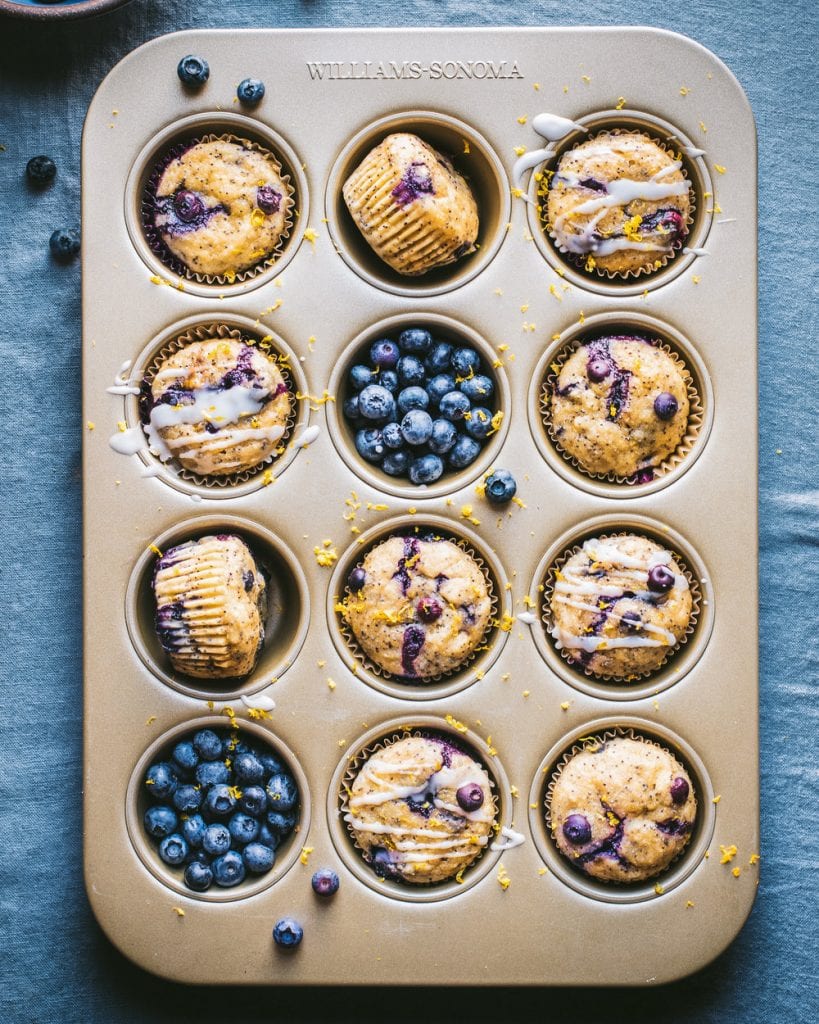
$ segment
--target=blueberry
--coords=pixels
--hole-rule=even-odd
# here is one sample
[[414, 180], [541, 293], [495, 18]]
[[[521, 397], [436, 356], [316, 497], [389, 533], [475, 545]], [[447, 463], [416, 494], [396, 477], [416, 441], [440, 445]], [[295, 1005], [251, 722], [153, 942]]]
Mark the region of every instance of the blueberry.
[[424, 354], [428, 352], [432, 346], [433, 340], [429, 331], [419, 328], [410, 328], [401, 332], [399, 336], [398, 344], [403, 351], [416, 354]]
[[464, 422], [464, 427], [467, 433], [472, 437], [479, 440], [483, 440], [493, 431], [492, 416], [492, 412], [488, 408], [482, 407], [473, 407], [468, 417]]
[[144, 815], [143, 821], [146, 832], [151, 836], [158, 839], [166, 837], [175, 831], [178, 821], [177, 815], [173, 809], [164, 805], [148, 807]]
[[628, 631], [635, 632], [642, 628], [642, 620], [639, 614], [634, 611], [626, 611], [621, 617], [621, 623]]
[[655, 593], [666, 593], [672, 589], [675, 583], [675, 574], [665, 565], [660, 564], [651, 568], [648, 573], [648, 589]]
[[444, 396], [451, 392], [457, 392], [457, 385], [454, 377], [449, 374], [440, 373], [430, 379], [426, 386], [427, 391], [433, 404], [438, 406]]
[[301, 925], [291, 918], [283, 918], [276, 923], [273, 929], [273, 938], [276, 944], [281, 947], [287, 949], [291, 949], [299, 945], [303, 937], [303, 929]]
[[245, 752], [234, 756], [232, 765], [234, 773], [237, 779], [246, 784], [249, 783], [254, 784], [262, 781], [265, 774], [262, 764], [254, 754], [249, 752]]
[[440, 399], [439, 410], [442, 417], [454, 422], [462, 420], [471, 407], [469, 399], [461, 392], [456, 390], [447, 393]]
[[588, 361], [586, 370], [589, 380], [595, 383], [599, 383], [605, 380], [611, 373], [613, 368], [611, 362], [606, 358], [602, 356], [595, 356]]
[[402, 415], [413, 409], [419, 409], [426, 410], [430, 402], [430, 397], [428, 393], [424, 388], [415, 385], [402, 389], [398, 395], [397, 402], [398, 409]]
[[362, 364], [358, 364], [353, 366], [349, 372], [348, 377], [351, 386], [357, 391], [361, 391], [363, 388], [372, 383], [376, 375], [371, 368]]
[[359, 407], [361, 415], [368, 419], [382, 422], [394, 419], [396, 409], [394, 396], [382, 385], [370, 384], [363, 389], [359, 396]]
[[489, 377], [481, 373], [460, 382], [459, 388], [471, 401], [488, 402], [492, 397], [494, 393], [495, 387], [493, 380]]
[[264, 751], [256, 750], [256, 755], [262, 764], [265, 771], [265, 775], [268, 777], [273, 774], [283, 771], [284, 766], [282, 761], [277, 757], [268, 751]]
[[177, 833], [174, 833], [162, 839], [159, 845], [159, 856], [166, 863], [172, 866], [178, 866], [184, 862], [188, 854], [188, 845], [183, 836]]
[[43, 155], [31, 157], [26, 166], [26, 174], [30, 182], [37, 185], [45, 185], [54, 179], [57, 169], [55, 162], [50, 157]]
[[186, 85], [191, 86], [202, 86], [209, 79], [209, 65], [205, 59], [191, 54], [184, 57], [180, 60], [177, 69], [178, 78]]
[[672, 781], [670, 789], [672, 800], [675, 804], [680, 805], [684, 804], [688, 799], [690, 788], [688, 781], [682, 777], [677, 777]]
[[399, 382], [402, 386], [419, 385], [423, 385], [426, 379], [426, 371], [422, 362], [419, 358], [411, 354], [401, 356], [397, 365], [397, 370]]
[[228, 829], [235, 845], [245, 845], [252, 842], [257, 838], [259, 830], [259, 823], [255, 818], [241, 811], [234, 814], [228, 822]]
[[371, 861], [373, 869], [378, 877], [387, 878], [395, 876], [395, 870], [388, 850], [382, 847], [373, 848]]
[[202, 803], [203, 797], [203, 791], [199, 787], [189, 784], [185, 784], [177, 788], [173, 795], [173, 803], [176, 809], [181, 813], [186, 814], [190, 814], [198, 811]]
[[452, 352], [452, 346], [445, 342], [437, 342], [432, 347], [426, 356], [424, 361], [425, 367], [430, 373], [437, 374], [443, 373], [450, 368], [450, 364]]
[[262, 185], [257, 188], [256, 197], [256, 203], [260, 210], [269, 215], [277, 212], [280, 208], [282, 196], [281, 193], [270, 185]]
[[294, 781], [290, 775], [281, 772], [269, 777], [266, 788], [267, 796], [272, 810], [276, 812], [287, 812], [294, 808], [298, 800], [298, 791]]
[[416, 605], [416, 611], [419, 619], [423, 622], [428, 624], [434, 622], [442, 615], [443, 609], [439, 601], [435, 597], [427, 596], [419, 599]]
[[677, 413], [679, 406], [677, 400], [674, 395], [668, 392], [662, 392], [654, 401], [653, 405], [654, 411], [658, 418], [663, 421], [671, 420]]
[[381, 465], [382, 470], [390, 476], [400, 477], [405, 475], [410, 463], [410, 458], [409, 453], [405, 450], [400, 450], [396, 451], [391, 451], [384, 459]]
[[290, 832], [294, 828], [296, 821], [296, 815], [292, 812], [283, 812], [276, 810], [268, 812], [266, 816], [266, 824], [272, 834], [281, 838]]
[[451, 358], [451, 365], [453, 370], [460, 376], [466, 378], [477, 372], [481, 364], [480, 356], [474, 348], [468, 347], [456, 348], [452, 353]]
[[172, 795], [176, 790], [178, 783], [178, 777], [172, 766], [165, 762], [160, 762], [150, 766], [146, 773], [145, 780], [145, 785], [152, 799], [163, 800]]
[[205, 832], [207, 826], [201, 814], [192, 814], [182, 822], [181, 829], [183, 835], [190, 847], [195, 848], [201, 847]]
[[395, 342], [388, 338], [384, 338], [375, 341], [371, 346], [369, 356], [372, 364], [382, 370], [394, 368], [397, 364], [400, 357], [400, 351], [398, 346]]
[[312, 876], [311, 883], [314, 892], [319, 895], [324, 897], [328, 897], [334, 895], [338, 891], [340, 882], [337, 873], [331, 869], [327, 868], [316, 871]]
[[460, 807], [466, 812], [473, 812], [480, 808], [483, 804], [485, 799], [482, 787], [476, 783], [468, 783], [457, 790], [456, 795], [456, 799]]
[[227, 827], [222, 824], [210, 824], [205, 830], [202, 841], [202, 846], [204, 851], [209, 854], [217, 856], [227, 852], [231, 846], [231, 835]]
[[237, 96], [240, 102], [249, 105], [256, 105], [261, 101], [265, 94], [265, 86], [259, 79], [247, 78], [241, 82], [237, 88]]
[[381, 430], [377, 428], [367, 428], [356, 431], [355, 440], [355, 446], [357, 451], [365, 460], [375, 463], [379, 462], [383, 457], [386, 451]]
[[182, 189], [175, 194], [173, 201], [174, 210], [179, 220], [185, 223], [192, 223], [202, 216], [204, 212], [204, 204], [201, 198], [190, 190]]
[[399, 423], [393, 421], [385, 425], [382, 429], [382, 439], [387, 448], [394, 450], [400, 449], [404, 444], [404, 440]]
[[213, 730], [207, 729], [197, 731], [193, 738], [193, 745], [196, 751], [203, 760], [208, 761], [213, 761], [217, 760], [223, 756], [223, 743], [221, 739]]
[[264, 874], [272, 868], [275, 862], [275, 853], [274, 849], [260, 842], [251, 842], [246, 846], [242, 852], [242, 856], [246, 869], [254, 874]]
[[231, 887], [236, 885], [244, 879], [246, 873], [244, 864], [241, 855], [233, 850], [229, 850], [225, 854], [217, 858], [212, 865], [214, 881], [221, 887]]
[[209, 814], [216, 817], [225, 817], [233, 812], [236, 804], [236, 799], [231, 790], [227, 785], [222, 784], [212, 786], [207, 793], [205, 800], [205, 811]]
[[193, 746], [193, 744], [187, 741], [182, 741], [175, 746], [171, 756], [175, 767], [185, 773], [194, 771], [199, 761], [199, 758]]
[[378, 376], [378, 381], [380, 385], [388, 390], [391, 394], [395, 395], [399, 389], [399, 380], [397, 372], [392, 369], [381, 371]]
[[488, 500], [493, 504], [504, 504], [512, 499], [516, 493], [517, 487], [515, 479], [509, 471], [502, 469], [496, 469], [485, 481], [485, 492]]
[[427, 453], [410, 462], [408, 474], [412, 483], [417, 485], [428, 484], [433, 482], [440, 478], [444, 469], [444, 463], [438, 455], [431, 453]]
[[265, 790], [260, 786], [251, 786], [244, 789], [238, 802], [240, 807], [249, 814], [256, 815], [263, 813], [267, 806], [267, 800]]
[[210, 866], [197, 861], [193, 861], [186, 866], [184, 874], [184, 880], [187, 887], [196, 892], [203, 892], [210, 888], [213, 881], [213, 872]]
[[461, 434], [449, 453], [448, 458], [450, 464], [453, 468], [462, 469], [471, 464], [477, 457], [481, 450], [480, 444], [472, 438]]
[[221, 784], [225, 784], [229, 781], [230, 773], [226, 765], [221, 761], [211, 762], [201, 762], [195, 769], [195, 780], [200, 786], [207, 787]]
[[592, 834], [591, 826], [586, 817], [580, 814], [571, 814], [566, 819], [562, 827], [563, 834], [568, 841], [574, 845], [584, 845], [590, 841]]
[[448, 420], [444, 419], [434, 419], [432, 426], [432, 430], [430, 438], [428, 442], [430, 448], [435, 454], [442, 455], [446, 453], [452, 448], [456, 441], [458, 436], [457, 430], [453, 424]]
[[281, 843], [282, 836], [273, 832], [265, 821], [261, 821], [258, 838], [258, 842], [269, 847], [275, 851]]
[[51, 235], [49, 241], [50, 252], [55, 259], [62, 262], [67, 262], [76, 256], [80, 250], [80, 232], [74, 229], [57, 229]]
[[401, 432], [406, 442], [412, 445], [422, 445], [428, 441], [432, 432], [432, 418], [424, 409], [414, 408], [407, 412], [401, 422]]
[[347, 586], [352, 593], [357, 593], [362, 589], [366, 581], [366, 572], [362, 567], [357, 566], [349, 573], [347, 581]]
[[355, 394], [345, 399], [342, 405], [342, 410], [345, 418], [354, 421], [360, 419], [359, 395]]

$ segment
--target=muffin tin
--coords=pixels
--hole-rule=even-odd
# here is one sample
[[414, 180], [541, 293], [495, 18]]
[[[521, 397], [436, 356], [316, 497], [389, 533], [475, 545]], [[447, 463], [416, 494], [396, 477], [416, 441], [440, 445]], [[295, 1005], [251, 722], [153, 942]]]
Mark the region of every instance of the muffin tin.
[[[756, 507], [756, 193], [754, 120], [738, 83], [714, 56], [685, 37], [650, 29], [410, 30], [185, 32], [152, 41], [124, 59], [103, 82], [89, 110], [83, 141], [85, 784], [85, 874], [93, 911], [113, 943], [146, 970], [189, 983], [272, 984], [652, 984], [679, 978], [706, 964], [733, 940], [753, 904], [758, 875]], [[543, 146], [530, 121], [545, 111], [588, 126], [642, 130], [684, 149], [697, 206], [687, 249], [654, 274], [620, 282], [589, 276], [564, 262], [538, 224], [535, 180], [512, 186], [515, 148]], [[194, 725], [228, 721], [228, 714], [283, 753], [301, 786], [301, 828], [264, 880], [197, 895], [160, 862], [140, 823], [140, 779], [151, 754]], [[493, 362], [504, 423], [475, 464], [422, 489], [386, 476], [360, 459], [335, 401], [357, 351], [376, 335], [414, 324], [468, 340]], [[262, 471], [215, 485], [137, 451], [139, 408], [134, 386], [162, 348], [215, 327], [262, 338], [287, 356], [299, 402], [286, 452]], [[365, 750], [408, 729], [454, 736], [483, 762], [494, 782], [502, 837], [457, 881], [419, 890], [380, 879], [361, 861], [341, 818], [344, 781]], [[498, 604], [487, 649], [456, 673], [425, 686], [384, 679], [356, 658], [334, 610], [346, 572], [378, 538], [418, 526], [458, 538], [483, 560]], [[540, 408], [544, 382], [568, 346], [610, 324], [655, 334], [684, 360], [700, 403], [689, 451], [649, 481], [633, 485], [586, 476], [553, 446]], [[275, 266], [228, 285], [183, 281], [162, 265], [140, 228], [141, 195], [158, 155], [180, 140], [206, 134], [245, 136], [271, 148], [289, 172], [299, 210]], [[555, 850], [543, 812], [551, 772], [581, 738], [634, 731], [670, 748], [691, 771], [700, 810], [692, 843], [654, 884], [603, 886], [577, 873]], [[680, 555], [697, 586], [700, 605], [692, 634], [657, 673], [626, 685], [591, 679], [559, 656], [542, 622], [550, 566], [587, 536], [642, 531]], [[154, 550], [210, 532], [237, 532], [272, 571], [274, 621], [256, 670], [236, 684], [188, 679], [172, 671], [153, 633], [150, 584]], [[482, 219], [478, 252], [422, 278], [402, 279], [372, 257], [344, 210], [340, 184], [364, 152], [398, 128], [449, 150], [474, 183]], [[497, 509], [475, 489], [493, 464], [514, 472], [520, 501]], [[208, 59], [212, 75], [203, 90], [188, 93], [177, 80], [176, 63], [189, 51]], [[305, 940], [289, 953], [273, 946], [272, 925], [286, 915], [304, 924]], [[266, 81], [266, 98], [252, 111], [234, 101], [236, 84], [249, 74]], [[340, 892], [322, 901], [310, 889], [312, 871], [327, 866], [340, 873]], [[650, 62], [621, 59], [650, 52]]]

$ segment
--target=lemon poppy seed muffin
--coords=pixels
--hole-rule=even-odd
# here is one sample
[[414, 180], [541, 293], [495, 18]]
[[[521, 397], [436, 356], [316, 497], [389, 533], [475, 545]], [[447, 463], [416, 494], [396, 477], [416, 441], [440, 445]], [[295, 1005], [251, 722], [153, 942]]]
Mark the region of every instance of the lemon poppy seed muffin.
[[246, 543], [236, 535], [221, 534], [190, 541], [167, 550], [157, 561], [154, 572], [153, 586], [156, 603], [156, 633], [175, 670], [192, 677], [206, 679], [238, 678], [247, 676], [254, 667], [264, 639], [266, 583], [262, 573]]
[[447, 158], [412, 133], [394, 133], [369, 152], [343, 185], [343, 197], [356, 225], [374, 252], [393, 269], [402, 275], [417, 276], [455, 261], [474, 250], [479, 224], [477, 204], [468, 184]]
[[687, 386], [679, 365], [671, 355], [649, 339], [633, 336], [607, 336], [595, 339], [579, 346], [563, 364], [552, 388], [551, 405], [551, 431], [559, 447], [576, 459], [583, 469], [594, 474], [613, 474], [622, 478], [629, 478], [640, 472], [642, 477], [651, 478], [650, 471], [675, 451], [686, 434], [689, 410]]
[[433, 884], [455, 877], [477, 859], [492, 837], [496, 811], [489, 778], [482, 765], [451, 742], [434, 736], [410, 736], [375, 750], [363, 764], [349, 790], [345, 820], [365, 858], [379, 877], [415, 884]]
[[616, 737], [589, 741], [559, 769], [548, 803], [548, 823], [559, 851], [579, 870], [592, 877], [609, 882], [640, 882], [660, 874], [688, 845], [696, 819], [697, 805], [695, 792], [686, 768], [669, 751], [641, 738]]

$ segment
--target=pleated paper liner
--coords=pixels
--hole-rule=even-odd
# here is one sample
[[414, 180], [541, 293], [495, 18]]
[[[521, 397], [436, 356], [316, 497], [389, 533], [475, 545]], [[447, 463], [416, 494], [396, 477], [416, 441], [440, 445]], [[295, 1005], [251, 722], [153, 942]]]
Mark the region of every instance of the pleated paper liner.
[[[687, 852], [703, 811], [698, 802], [698, 781], [697, 776], [680, 756], [679, 752], [670, 748], [667, 744], [658, 741], [630, 727], [611, 727], [599, 733], [593, 733], [580, 739], [566, 751], [552, 769], [546, 786], [543, 803], [547, 831], [554, 842], [555, 838], [551, 814], [551, 800], [555, 785], [562, 771], [572, 758], [585, 750], [594, 751], [604, 746], [607, 741], [619, 738], [631, 739], [646, 743], [673, 756], [678, 763], [682, 765], [691, 780], [692, 790], [697, 806], [697, 813], [686, 843], [676, 856], [658, 872], [649, 879], [655, 879], [667, 873]], [[633, 882], [606, 880], [587, 875], [574, 865], [571, 860], [558, 850], [561, 858], [575, 870], [592, 881], [606, 887], [627, 889], [634, 885], [644, 885], [648, 879], [635, 879]]]
[[[210, 134], [192, 138], [170, 148], [148, 177], [141, 199], [140, 208], [143, 231], [150, 248], [171, 271], [183, 279], [214, 286], [225, 286], [250, 280], [274, 266], [292, 230], [294, 215], [299, 216], [296, 207], [296, 191], [275, 153], [251, 140], [228, 133]], [[217, 141], [231, 142], [254, 150], [272, 160], [290, 199], [283, 230], [274, 249], [255, 265], [230, 275], [210, 275], [194, 272], [181, 260], [170, 251], [154, 224], [156, 193], [161, 176], [172, 161], [197, 144]]]
[[[415, 536], [423, 540], [426, 532], [432, 532], [435, 539], [451, 541], [474, 560], [484, 576], [490, 601], [490, 618], [485, 632], [478, 645], [460, 664], [448, 672], [425, 677], [408, 677], [390, 673], [377, 664], [366, 654], [342, 613], [336, 610], [336, 619], [339, 630], [355, 662], [368, 672], [385, 681], [415, 687], [435, 684], [451, 679], [465, 671], [492, 642], [497, 631], [499, 599], [493, 574], [482, 556], [463, 538], [447, 531], [425, 531], [422, 523], [417, 530], [412, 526], [381, 536], [362, 549], [354, 565], [360, 565], [369, 552], [388, 539], [400, 536]], [[349, 589], [345, 586], [344, 593], [339, 599], [350, 597]]]
[[[640, 328], [630, 329], [625, 325], [621, 327], [613, 326], [611, 330], [599, 329], [588, 340], [594, 337], [629, 335], [654, 343], [673, 360], [685, 381], [689, 405], [689, 411], [686, 432], [674, 452], [664, 458], [659, 464], [641, 467], [630, 477], [621, 477], [612, 472], [604, 474], [591, 472], [561, 446], [559, 439], [554, 433], [551, 415], [552, 399], [555, 385], [565, 363], [583, 344], [585, 339], [574, 337], [555, 356], [542, 383], [539, 402], [542, 421], [549, 439], [562, 458], [574, 468], [588, 478], [625, 486], [634, 486], [661, 478], [676, 468], [692, 450], [699, 437], [705, 416], [705, 410], [698, 386], [686, 363], [676, 350], [665, 340]], [[640, 477], [649, 470], [652, 476], [645, 480]]]
[[139, 408], [141, 425], [145, 425], [149, 412], [147, 401], [154, 377], [166, 359], [174, 353], [195, 342], [213, 340], [241, 341], [258, 349], [275, 360], [291, 398], [290, 411], [284, 427], [284, 432], [272, 454], [254, 466], [233, 474], [201, 476], [183, 467], [173, 458], [163, 465], [172, 467], [179, 478], [199, 486], [222, 488], [232, 487], [249, 481], [274, 464], [284, 451], [292, 435], [297, 417], [298, 407], [295, 384], [288, 365], [274, 343], [254, 337], [238, 328], [217, 322], [191, 327], [162, 346], [147, 365], [140, 385]]
[[[658, 272], [668, 265], [683, 248], [693, 229], [697, 207], [697, 199], [695, 182], [689, 172], [682, 154], [670, 146], [670, 140], [663, 140], [649, 129], [629, 130], [596, 126], [593, 132], [583, 136], [583, 142], [592, 140], [603, 134], [626, 136], [645, 136], [666, 152], [674, 160], [683, 160], [681, 169], [691, 183], [688, 191], [689, 211], [685, 223], [687, 234], [676, 242], [669, 253], [658, 253], [652, 264], [620, 272], [605, 271], [596, 262], [590, 270], [587, 265], [589, 254], [572, 254], [562, 248], [549, 225], [547, 217], [547, 202], [552, 175], [544, 175], [538, 186], [538, 214], [542, 229], [551, 241], [555, 250], [574, 268], [593, 278], [605, 278], [611, 281], [625, 281]], [[579, 141], [565, 146], [548, 161], [555, 171], [564, 153], [570, 151]]]
[[[490, 847], [493, 840], [500, 833], [497, 797], [498, 784], [491, 769], [469, 743], [450, 733], [429, 727], [406, 725], [386, 733], [376, 741], [360, 748], [349, 758], [347, 767], [342, 777], [338, 795], [339, 816], [344, 823], [344, 830], [354, 848], [364, 860], [365, 852], [358, 843], [353, 829], [344, 817], [350, 810], [348, 801], [352, 793], [352, 785], [367, 760], [374, 754], [407, 737], [418, 737], [443, 740], [479, 763], [486, 773], [495, 792], [492, 796], [495, 824], [489, 834], [486, 845], [480, 848], [480, 852], [464, 871], [473, 871]], [[438, 882], [426, 883], [412, 883], [399, 879], [388, 879], [401, 888], [425, 890], [433, 889], [450, 884], [453, 879], [444, 879]]]
[[[699, 583], [683, 557], [671, 548], [667, 548], [688, 582], [692, 601], [692, 606], [689, 620], [682, 638], [673, 646], [669, 645], [662, 661], [652, 669], [624, 676], [595, 673], [576, 659], [564, 647], [557, 651], [574, 671], [592, 680], [597, 680], [626, 687], [630, 683], [649, 679], [661, 670], [669, 661], [694, 636], [699, 618], [703, 596]], [[557, 649], [550, 632], [554, 624], [551, 612], [551, 599], [554, 592], [555, 572], [561, 569], [565, 563], [582, 549], [582, 540], [569, 548], [550, 565], [543, 583], [541, 620], [549, 642]], [[594, 539], [606, 540], [633, 535], [646, 536], [637, 529], [632, 531], [607, 532]], [[664, 543], [657, 538], [657, 543]]]

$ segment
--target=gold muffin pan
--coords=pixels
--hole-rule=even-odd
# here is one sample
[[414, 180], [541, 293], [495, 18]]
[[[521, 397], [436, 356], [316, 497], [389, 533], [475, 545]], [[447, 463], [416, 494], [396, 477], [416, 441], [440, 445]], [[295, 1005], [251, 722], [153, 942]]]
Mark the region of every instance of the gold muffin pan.
[[[751, 909], [758, 876], [756, 533], [756, 190], [753, 119], [739, 86], [718, 59], [688, 39], [654, 29], [545, 29], [185, 32], [152, 41], [121, 62], [103, 82], [89, 110], [83, 141], [85, 800], [85, 875], [93, 911], [112, 941], [140, 966], [183, 982], [237, 984], [563, 984], [646, 984], [672, 980], [702, 967], [728, 945]], [[655, 273], [621, 281], [591, 276], [564, 261], [540, 226], [534, 177], [515, 188], [512, 171], [519, 151], [542, 147], [531, 120], [546, 111], [595, 130], [643, 131], [682, 154], [696, 197], [687, 247]], [[288, 762], [301, 790], [299, 830], [280, 848], [272, 873], [230, 889], [193, 894], [161, 860], [142, 828], [144, 769], [187, 731], [231, 721], [265, 741]], [[263, 340], [286, 361], [297, 406], [285, 450], [262, 472], [226, 481], [193, 479], [147, 452], [119, 455], [108, 438], [140, 426], [137, 386], [161, 352], [205, 331]], [[368, 750], [410, 730], [452, 736], [484, 764], [494, 782], [498, 826], [524, 837], [520, 844], [490, 846], [458, 881], [418, 888], [378, 878], [361, 857], [342, 819], [344, 786]], [[474, 464], [423, 488], [388, 476], [359, 458], [340, 407], [348, 370], [375, 339], [413, 325], [477, 347], [496, 382], [500, 425]], [[605, 885], [583, 876], [558, 854], [544, 814], [549, 778], [582, 737], [626, 731], [665, 745], [687, 765], [698, 796], [698, 821], [690, 845], [661, 876], [636, 886]], [[540, 401], [552, 364], [591, 333], [610, 329], [654, 335], [684, 362], [698, 403], [685, 444], [649, 483], [635, 485], [587, 476], [553, 445]], [[389, 678], [360, 657], [334, 610], [349, 571], [380, 538], [417, 529], [451, 537], [479, 558], [495, 598], [493, 625], [473, 659], [449, 676], [420, 685]], [[554, 648], [542, 618], [551, 567], [586, 537], [634, 530], [660, 542], [682, 558], [699, 598], [691, 634], [653, 675], [624, 684], [592, 678], [566, 662]], [[293, 225], [271, 265], [232, 284], [180, 279], [152, 249], [140, 219], [143, 190], [159, 159], [179, 144], [210, 134], [246, 138], [276, 155], [296, 194]], [[261, 659], [248, 679], [206, 682], [173, 671], [154, 634], [151, 580], [157, 549], [222, 531], [243, 536], [270, 577], [271, 610]], [[374, 258], [347, 214], [340, 192], [344, 179], [366, 152], [392, 131], [413, 131], [451, 155], [476, 192], [482, 224], [476, 252], [427, 276], [403, 279]], [[480, 484], [494, 466], [512, 471], [519, 502], [498, 508], [487, 503]], [[189, 51], [209, 60], [211, 79], [199, 92], [180, 87], [175, 64]], [[289, 955], [273, 946], [271, 928], [284, 915], [302, 922], [305, 940]], [[267, 95], [253, 111], [234, 105], [236, 83], [252, 71], [266, 81]], [[314, 896], [309, 877], [321, 866], [338, 871], [341, 889], [330, 901]], [[624, 65], [618, 54], [651, 49], [651, 65]], [[577, 137], [552, 144], [545, 168]], [[739, 852], [725, 864], [719, 847]]]

